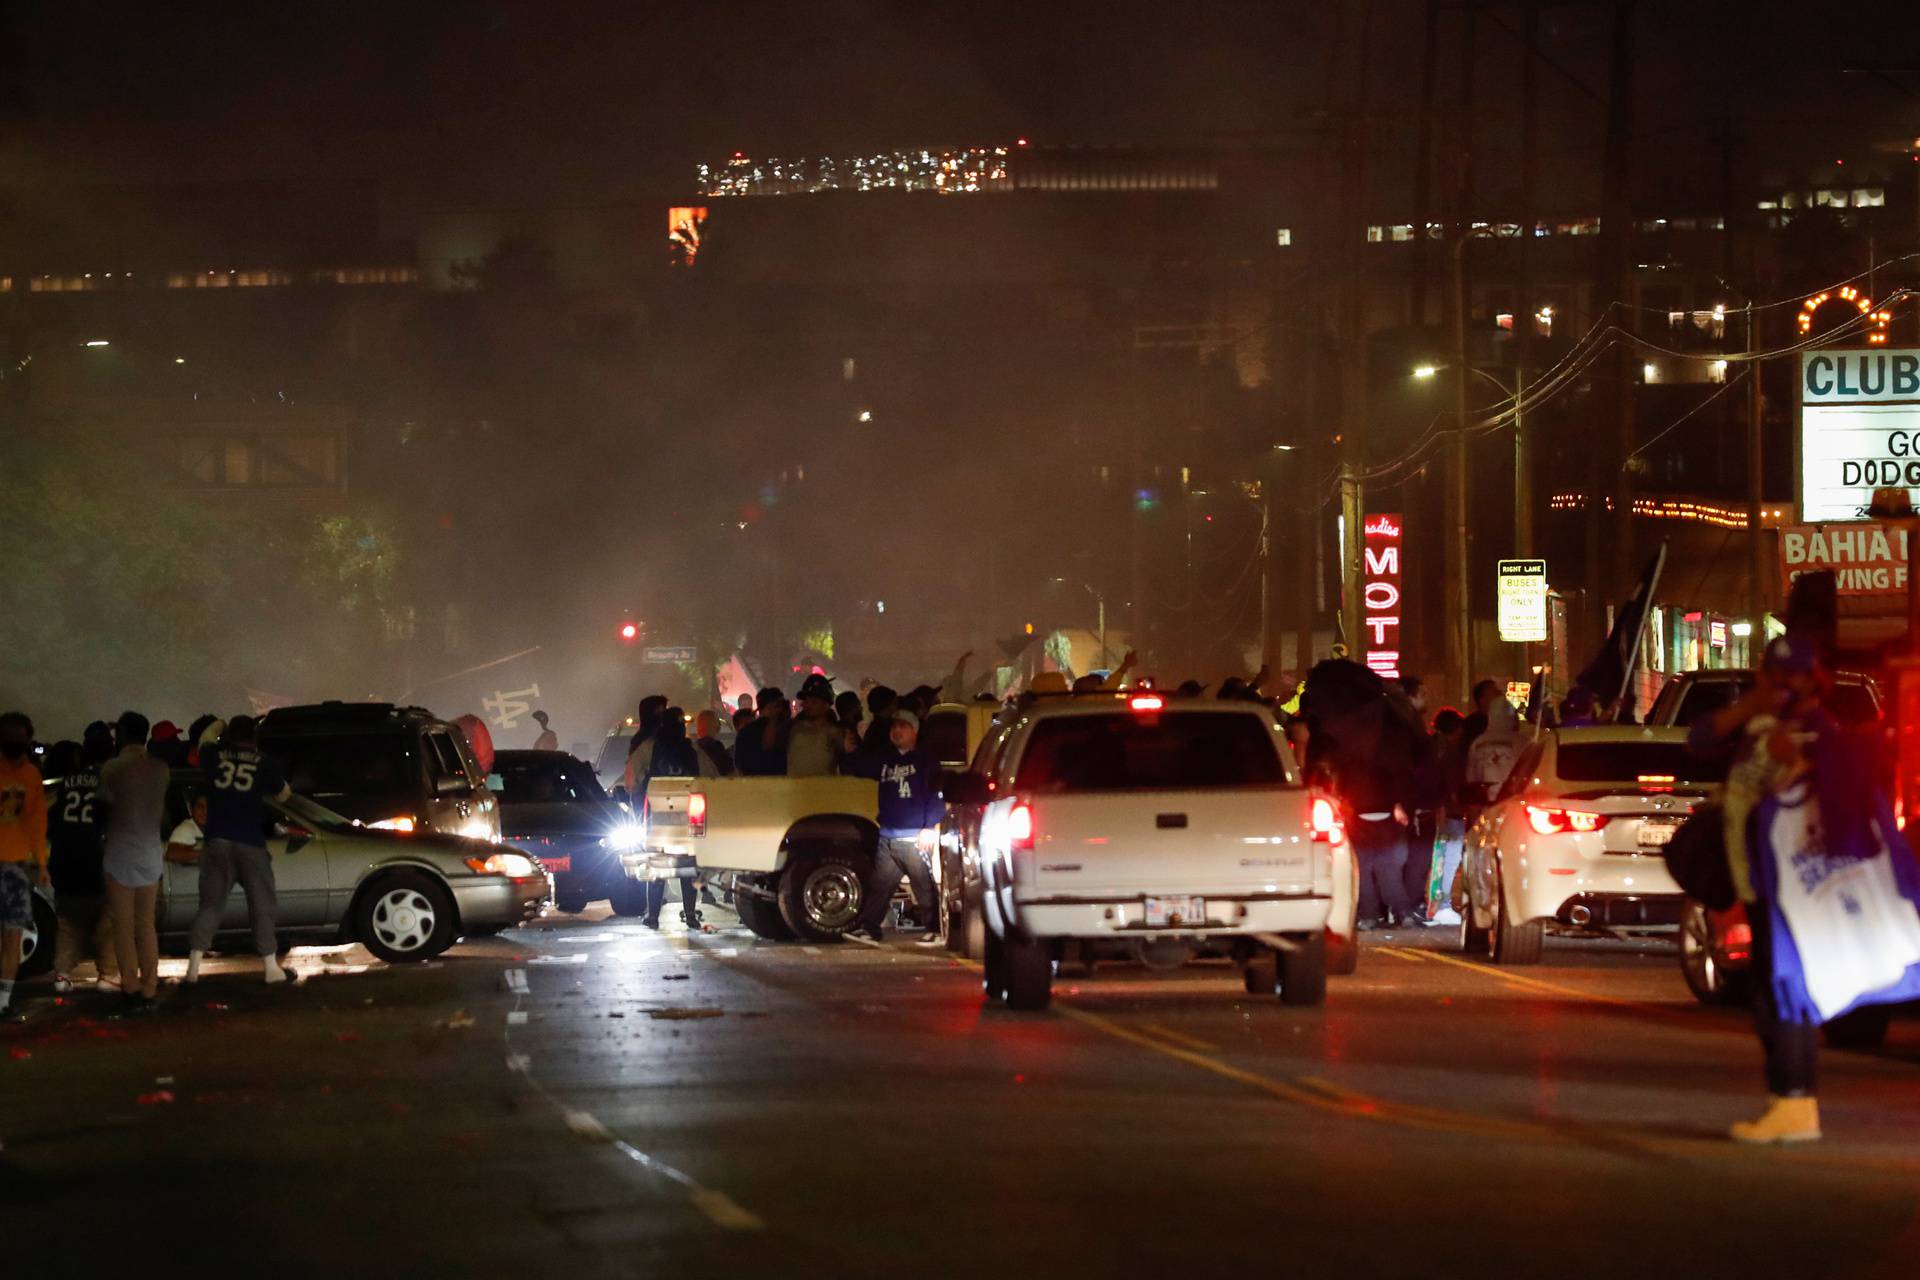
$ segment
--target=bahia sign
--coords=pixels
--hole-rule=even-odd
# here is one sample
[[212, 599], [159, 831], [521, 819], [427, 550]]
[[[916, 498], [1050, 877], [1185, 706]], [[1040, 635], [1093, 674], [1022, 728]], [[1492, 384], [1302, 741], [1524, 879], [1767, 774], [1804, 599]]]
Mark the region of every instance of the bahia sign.
[[1839, 596], [1904, 595], [1907, 589], [1908, 558], [1907, 533], [1901, 527], [1877, 524], [1792, 525], [1779, 532], [1783, 586], [1789, 590], [1794, 579], [1808, 572], [1833, 571]]
[[1402, 615], [1402, 579], [1403, 517], [1398, 513], [1369, 515], [1364, 521], [1362, 593], [1363, 619], [1362, 649], [1365, 665], [1384, 677], [1398, 677]]
[[1894, 487], [1920, 491], [1920, 350], [1826, 349], [1801, 354], [1798, 403], [1798, 462], [1796, 477], [1800, 519], [1809, 522], [1866, 520], [1875, 488]]

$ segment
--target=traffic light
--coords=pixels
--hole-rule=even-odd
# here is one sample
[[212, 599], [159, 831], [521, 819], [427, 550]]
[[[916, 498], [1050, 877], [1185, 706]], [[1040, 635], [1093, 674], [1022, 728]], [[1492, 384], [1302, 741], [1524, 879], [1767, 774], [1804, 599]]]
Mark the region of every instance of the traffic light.
[[639, 634], [639, 629], [636, 623], [632, 621], [625, 621], [619, 629], [619, 636], [623, 644], [631, 645], [637, 642]]

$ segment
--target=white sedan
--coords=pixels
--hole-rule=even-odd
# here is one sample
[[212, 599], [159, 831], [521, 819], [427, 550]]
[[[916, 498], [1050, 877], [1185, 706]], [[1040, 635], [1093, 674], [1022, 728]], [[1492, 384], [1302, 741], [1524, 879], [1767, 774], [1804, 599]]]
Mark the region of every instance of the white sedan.
[[1725, 777], [1726, 761], [1700, 758], [1687, 751], [1685, 729], [1626, 725], [1567, 728], [1547, 732], [1523, 751], [1496, 797], [1468, 832], [1462, 866], [1467, 902], [1462, 914], [1463, 950], [1488, 952], [1496, 963], [1529, 964], [1540, 961], [1546, 929], [1614, 935], [1675, 930], [1682, 916], [1686, 899], [1665, 868], [1663, 849], [1695, 806], [1712, 796]]

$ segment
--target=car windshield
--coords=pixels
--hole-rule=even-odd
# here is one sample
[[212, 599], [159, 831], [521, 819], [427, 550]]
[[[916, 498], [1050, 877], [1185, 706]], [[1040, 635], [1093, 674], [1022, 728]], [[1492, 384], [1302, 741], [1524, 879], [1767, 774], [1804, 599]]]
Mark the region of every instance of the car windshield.
[[495, 756], [493, 771], [488, 780], [489, 789], [499, 795], [503, 804], [596, 802], [606, 798], [591, 769], [583, 762], [568, 756], [550, 755], [515, 756], [502, 753]]
[[420, 769], [415, 758], [412, 735], [399, 733], [364, 733], [333, 736], [319, 735], [281, 738], [262, 745], [265, 752], [283, 762], [291, 790], [349, 818], [369, 822], [413, 815], [419, 803]]
[[621, 730], [606, 739], [595, 768], [600, 777], [615, 779], [623, 777], [631, 740], [631, 731]]
[[307, 797], [294, 793], [278, 803], [280, 808], [289, 816], [311, 829], [352, 829], [355, 825], [351, 819]]
[[1728, 759], [1697, 756], [1680, 742], [1611, 741], [1600, 742], [1560, 742], [1553, 771], [1565, 782], [1600, 782], [1639, 786], [1644, 780], [1657, 779], [1662, 784], [1704, 784], [1724, 782], [1728, 769]]
[[1111, 714], [1062, 716], [1037, 722], [1022, 753], [1014, 785], [1017, 790], [1041, 792], [1096, 791], [1140, 789], [1165, 790], [1286, 785], [1288, 778], [1271, 729], [1261, 717], [1243, 712], [1185, 711], [1154, 713], [1118, 711]]

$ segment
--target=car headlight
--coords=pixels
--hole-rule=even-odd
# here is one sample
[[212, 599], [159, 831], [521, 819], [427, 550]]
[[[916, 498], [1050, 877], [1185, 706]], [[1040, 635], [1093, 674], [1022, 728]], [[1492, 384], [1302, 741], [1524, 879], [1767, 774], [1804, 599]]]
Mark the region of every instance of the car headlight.
[[602, 842], [616, 852], [630, 852], [640, 848], [644, 840], [643, 828], [638, 825], [629, 823], [616, 828]]
[[413, 817], [403, 815], [366, 824], [369, 830], [383, 830], [409, 834], [413, 833], [416, 828], [416, 822]]
[[537, 864], [526, 855], [515, 852], [499, 852], [484, 858], [469, 858], [464, 861], [475, 873], [505, 876], [512, 878], [526, 878], [540, 873]]

